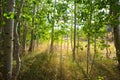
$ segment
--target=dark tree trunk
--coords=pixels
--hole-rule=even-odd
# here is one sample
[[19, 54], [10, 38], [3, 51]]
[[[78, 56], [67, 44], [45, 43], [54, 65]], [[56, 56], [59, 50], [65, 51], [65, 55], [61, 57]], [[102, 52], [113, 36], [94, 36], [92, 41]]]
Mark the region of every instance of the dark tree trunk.
[[76, 47], [76, 0], [74, 0], [74, 41], [73, 54], [73, 62], [75, 59]]
[[53, 48], [54, 42], [54, 32], [55, 20], [55, 14], [56, 4], [56, 0], [55, 1], [53, 14], [53, 19], [54, 19], [52, 24], [51, 37], [50, 49], [50, 53], [53, 53], [54, 46]]
[[3, 7], [2, 0], [0, 0], [0, 55], [1, 53], [3, 40], [2, 36], [3, 34]]
[[116, 26], [115, 25], [113, 29], [114, 37], [114, 42], [116, 50], [116, 54], [119, 65], [120, 68], [120, 34], [119, 36], [120, 32], [120, 27]]
[[54, 27], [53, 26], [55, 25], [52, 25], [52, 27], [51, 38], [50, 51], [51, 54], [53, 52], [53, 48], [55, 47], [53, 47], [54, 41]]
[[28, 51], [31, 52], [35, 51], [34, 50], [35, 44], [34, 36], [35, 36], [34, 32], [35, 33], [34, 31], [35, 27], [35, 22], [36, 10], [36, 4], [34, 4], [33, 15], [34, 15], [32, 19], [32, 23], [33, 29], [31, 31], [31, 37], [30, 46]]
[[[120, 16], [116, 17], [115, 17], [114, 22], [113, 24], [111, 20], [111, 24], [113, 28], [114, 39], [114, 43], [116, 50], [116, 55], [118, 62], [119, 70], [120, 68], [120, 24], [117, 22], [120, 21]], [[115, 0], [112, 0], [110, 3], [110, 15], [114, 16], [118, 15], [119, 13], [119, 5], [120, 7], [119, 3], [119, 0], [113, 1]], [[116, 9], [113, 7], [117, 7], [115, 8], [118, 9], [118, 10], [114, 10]]]
[[22, 47], [22, 53], [24, 53], [26, 49], [26, 42], [27, 32], [28, 26], [26, 21], [25, 23], [23, 32], [23, 36]]
[[[3, 58], [4, 60], [3, 55], [4, 55], [3, 52], [4, 48], [3, 50], [3, 2], [4, 1], [0, 0], [0, 65], [3, 65]], [[0, 67], [0, 72], [3, 73], [3, 68], [5, 67], [1, 66]], [[2, 80], [3, 76], [3, 74], [0, 75], [0, 80]]]
[[79, 52], [79, 28], [77, 28], [78, 32], [77, 30], [77, 50], [76, 54], [80, 53]]
[[35, 45], [34, 38], [34, 30], [32, 28], [31, 33], [31, 38], [29, 50], [31, 52], [35, 51], [34, 50], [34, 43]]
[[106, 51], [106, 58], [110, 58], [109, 55], [110, 54], [109, 51], [108, 45], [109, 45], [108, 41], [109, 35], [108, 36], [109, 33], [107, 29], [106, 32], [107, 30], [106, 37], [106, 46], [107, 44]]

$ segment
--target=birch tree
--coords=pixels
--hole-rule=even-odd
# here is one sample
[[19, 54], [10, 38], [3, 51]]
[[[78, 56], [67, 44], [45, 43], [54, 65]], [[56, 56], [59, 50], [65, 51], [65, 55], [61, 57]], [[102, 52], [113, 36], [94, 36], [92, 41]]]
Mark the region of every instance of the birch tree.
[[7, 16], [5, 18], [4, 33], [4, 79], [7, 80], [12, 80], [12, 68], [13, 56], [12, 58], [13, 52], [13, 37], [14, 23], [14, 19], [13, 18], [14, 14], [15, 0], [5, 0], [6, 4], [5, 3], [6, 8], [6, 11], [5, 12]]
[[21, 17], [22, 10], [24, 3], [25, 0], [21, 0], [21, 2], [17, 10], [16, 19], [15, 18], [14, 29], [14, 33], [15, 41], [14, 39], [15, 42], [14, 43], [15, 47], [14, 45], [15, 49], [14, 47], [15, 50], [14, 51], [16, 63], [16, 68], [14, 72], [13, 79], [16, 80], [18, 75], [19, 75], [19, 73], [21, 65], [20, 52], [20, 44], [18, 31], [18, 27], [19, 21]]

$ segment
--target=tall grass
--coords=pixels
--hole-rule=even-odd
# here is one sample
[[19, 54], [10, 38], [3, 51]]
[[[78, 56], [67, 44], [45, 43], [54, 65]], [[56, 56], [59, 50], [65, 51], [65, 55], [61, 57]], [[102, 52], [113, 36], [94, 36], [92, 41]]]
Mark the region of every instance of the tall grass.
[[[55, 45], [54, 48], [54, 52], [52, 56], [51, 61], [49, 61], [50, 56], [48, 52], [50, 52], [47, 50], [49, 50], [47, 46], [45, 45], [41, 45], [43, 46], [39, 48], [39, 53], [38, 51], [34, 53], [30, 54], [27, 55], [22, 58], [22, 65], [20, 73], [18, 80], [120, 80], [119, 76], [118, 71], [116, 68], [116, 61], [115, 61], [111, 59], [107, 59], [104, 57], [100, 57], [105, 55], [100, 53], [103, 51], [99, 51], [99, 53], [97, 54], [102, 55], [97, 57], [96, 56], [96, 60], [92, 70], [91, 72], [92, 73], [86, 74], [86, 48], [82, 49], [79, 50], [78, 54], [76, 54], [76, 59], [74, 62], [72, 59], [72, 55], [71, 48], [69, 48], [69, 51], [65, 51], [67, 50], [66, 46], [64, 46], [63, 45], [62, 50], [59, 45]], [[88, 64], [91, 65], [91, 62]], [[89, 69], [90, 71], [90, 66]], [[84, 44], [83, 46], [85, 46]], [[62, 52], [62, 56], [61, 54]]]

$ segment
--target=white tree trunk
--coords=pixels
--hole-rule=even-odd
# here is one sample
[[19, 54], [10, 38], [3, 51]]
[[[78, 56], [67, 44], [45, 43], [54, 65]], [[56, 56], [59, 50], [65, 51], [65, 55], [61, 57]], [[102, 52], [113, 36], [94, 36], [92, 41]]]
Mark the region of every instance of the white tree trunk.
[[18, 27], [19, 22], [21, 15], [22, 10], [24, 2], [24, 0], [21, 0], [21, 2], [17, 11], [17, 13], [14, 27], [14, 30], [15, 34], [14, 32], [15, 40], [15, 47], [14, 45], [15, 49], [14, 47], [15, 50], [14, 51], [16, 63], [15, 72], [14, 70], [13, 80], [16, 80], [18, 75], [19, 75], [19, 73], [21, 65], [20, 52], [20, 44], [19, 40]]
[[[10, 19], [5, 18], [5, 23], [6, 23], [4, 27], [4, 76], [5, 80], [12, 80], [12, 67], [13, 57], [12, 59], [13, 53], [13, 35], [14, 23], [14, 19], [8, 18]], [[14, 5], [15, 1], [13, 0], [6, 0], [6, 11], [8, 14], [13, 13], [14, 13]]]

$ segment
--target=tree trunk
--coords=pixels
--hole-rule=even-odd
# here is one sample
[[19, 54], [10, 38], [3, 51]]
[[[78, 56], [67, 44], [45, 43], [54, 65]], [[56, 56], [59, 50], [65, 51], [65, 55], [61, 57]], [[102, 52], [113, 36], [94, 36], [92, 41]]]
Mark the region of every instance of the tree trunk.
[[[4, 65], [3, 64], [4, 57], [2, 56], [4, 55], [3, 52], [4, 48], [3, 50], [3, 2], [4, 1], [0, 0], [0, 65]], [[5, 67], [1, 66], [0, 66], [0, 70], [1, 68], [0, 72], [3, 73], [3, 68]], [[0, 80], [2, 80], [3, 76], [3, 74], [0, 75]]]
[[74, 0], [74, 41], [73, 54], [73, 62], [75, 59], [76, 47], [76, 0]]
[[114, 42], [116, 50], [116, 54], [119, 65], [120, 68], [120, 34], [119, 36], [120, 32], [120, 26], [118, 27], [119, 26], [114, 26], [113, 30], [114, 36]]
[[15, 21], [14, 25], [15, 23], [14, 27], [14, 31], [15, 41], [14, 46], [15, 44], [14, 48], [15, 46], [14, 50], [15, 48], [14, 52], [15, 56], [16, 64], [15, 70], [13, 76], [13, 80], [16, 80], [18, 75], [19, 75], [19, 73], [21, 65], [20, 52], [20, 43], [18, 29], [19, 22], [21, 15], [24, 2], [24, 0], [22, 0], [17, 11], [16, 19], [15, 20]]
[[89, 74], [92, 78], [91, 74], [94, 66], [96, 53], [97, 53], [97, 42], [96, 37], [97, 37], [95, 32], [94, 37], [94, 53], [92, 61], [90, 70]]
[[90, 55], [89, 57], [90, 53], [90, 34], [88, 32], [88, 36], [87, 39], [88, 37], [87, 44], [88, 44], [87, 49], [87, 75], [89, 72], [89, 61]]
[[63, 80], [63, 63], [62, 59], [63, 57], [63, 53], [62, 55], [63, 51], [62, 52], [63, 48], [63, 42], [62, 44], [63, 40], [63, 34], [61, 37], [61, 46], [60, 50], [61, 48], [60, 53], [60, 80]]
[[51, 54], [53, 51], [54, 38], [54, 28], [52, 24], [52, 27], [51, 38], [50, 51]]
[[3, 34], [3, 7], [2, 0], [0, 0], [0, 53], [1, 55], [1, 51], [3, 40], [2, 36]]
[[[106, 35], [106, 46], [107, 44], [106, 51], [106, 58], [110, 58], [109, 55], [110, 54], [109, 51], [108, 45], [109, 45], [108, 41], [109, 35], [108, 36], [109, 33], [107, 29], [106, 32], [107, 30]], [[108, 27], [107, 28], [108, 30]]]
[[25, 23], [23, 32], [23, 36], [22, 47], [22, 53], [24, 53], [26, 49], [26, 42], [27, 32], [28, 26], [26, 21]]
[[[5, 18], [5, 22], [6, 24], [4, 26], [4, 79], [7, 80], [12, 80], [12, 67], [13, 57], [12, 59], [13, 53], [13, 35], [14, 23], [14, 19], [10, 18], [9, 19]], [[15, 1], [13, 0], [6, 0], [6, 13], [10, 14], [11, 12], [14, 13], [14, 7]]]
[[73, 39], [72, 41], [73, 35], [72, 37], [73, 32], [72, 27], [72, 23], [71, 25], [71, 32], [70, 39], [71, 49], [73, 52]]
[[34, 50], [34, 43], [35, 45], [34, 38], [34, 30], [32, 28], [31, 33], [31, 38], [29, 50], [31, 52], [35, 51]]
[[89, 74], [89, 62], [91, 59], [90, 50], [91, 42], [90, 44], [91, 38], [91, 33], [90, 35], [91, 27], [92, 15], [92, 6], [91, 8], [92, 4], [92, 1], [90, 1], [90, 9], [88, 21], [88, 27], [89, 31], [87, 37], [88, 38], [87, 43], [88, 47], [87, 45], [87, 74]]
[[54, 32], [55, 20], [55, 14], [56, 4], [56, 0], [55, 1], [53, 14], [53, 19], [54, 19], [52, 24], [52, 28], [51, 37], [50, 49], [50, 53], [53, 53], [53, 50], [54, 46], [53, 48], [54, 42]]
[[[118, 61], [118, 65], [120, 70], [120, 24], [118, 22], [116, 22], [111, 25], [113, 26], [113, 34], [114, 34], [114, 44], [116, 49], [116, 56]], [[118, 7], [120, 6], [120, 1], [119, 0], [115, 1], [115, 2], [113, 1], [113, 2], [111, 1], [111, 4], [110, 4], [110, 15], [112, 15], [115, 16], [119, 14], [119, 11], [118, 10], [114, 10], [114, 8], [113, 7], [116, 7], [118, 9]], [[115, 18], [115, 21], [120, 21], [120, 16], [119, 16]], [[114, 3], [113, 3], [114, 2]], [[118, 5], [119, 5], [119, 6]]]
[[0, 0], [0, 51], [3, 45], [3, 37], [2, 39], [3, 35], [3, 5], [4, 5], [2, 0]]
[[33, 15], [34, 15], [32, 19], [32, 25], [33, 27], [31, 31], [31, 38], [29, 50], [31, 52], [35, 51], [34, 50], [35, 44], [34, 35], [35, 31], [34, 33], [35, 26], [35, 22], [36, 10], [36, 4], [34, 4]]
[[78, 32], [77, 30], [77, 50], [76, 54], [80, 53], [79, 52], [79, 28], [77, 28]]
[[67, 53], [68, 55], [69, 45], [69, 36], [67, 32]]

